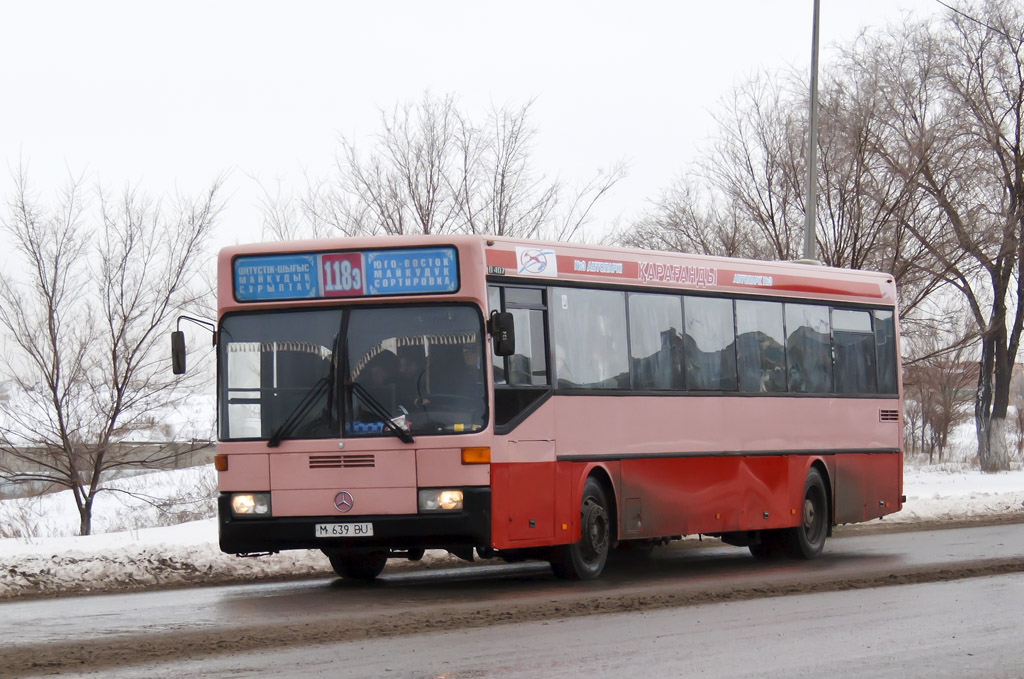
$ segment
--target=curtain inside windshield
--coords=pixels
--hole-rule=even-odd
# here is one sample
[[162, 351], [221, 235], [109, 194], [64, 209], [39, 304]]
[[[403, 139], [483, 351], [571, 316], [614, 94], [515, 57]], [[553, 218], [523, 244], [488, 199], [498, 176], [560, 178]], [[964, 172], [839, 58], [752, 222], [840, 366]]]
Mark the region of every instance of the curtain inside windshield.
[[335, 382], [338, 340], [342, 315], [340, 309], [268, 314], [236, 315], [225, 318], [222, 324], [220, 347], [221, 363], [220, 418], [221, 439], [267, 439], [291, 417], [295, 421], [289, 438], [315, 438], [336, 437], [338, 429]]
[[[486, 423], [486, 392], [484, 386], [482, 323], [478, 312], [469, 306], [419, 306], [349, 310], [334, 309], [226, 316], [222, 323], [220, 346], [220, 435], [222, 439], [297, 439], [395, 435], [383, 423], [387, 419], [414, 435], [476, 431]], [[347, 339], [339, 340], [347, 328]]]

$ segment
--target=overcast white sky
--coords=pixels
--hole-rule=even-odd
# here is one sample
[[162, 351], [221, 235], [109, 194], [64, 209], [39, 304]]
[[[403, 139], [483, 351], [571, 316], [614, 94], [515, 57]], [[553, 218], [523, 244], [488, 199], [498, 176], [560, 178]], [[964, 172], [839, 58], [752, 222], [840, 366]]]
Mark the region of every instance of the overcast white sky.
[[[303, 168], [321, 175], [331, 163], [339, 133], [356, 139], [376, 131], [380, 109], [430, 92], [456, 94], [463, 110], [480, 120], [487, 105], [536, 101], [531, 117], [539, 132], [534, 156], [547, 176], [576, 183], [621, 159], [629, 163], [630, 175], [603, 204], [595, 229], [636, 216], [696, 155], [696, 150], [712, 131], [711, 109], [735, 84], [758, 70], [809, 66], [813, 0], [653, 1], [608, 2], [411, 0], [347, 2], [63, 2], [0, 0], [0, 195], [12, 192], [11, 170], [26, 161], [34, 185], [51, 191], [69, 174], [86, 172], [109, 187], [139, 181], [150, 193], [197, 192], [219, 174], [228, 173], [228, 201], [217, 244], [259, 240], [256, 176], [269, 186], [278, 178], [301, 185]], [[907, 11], [921, 17], [946, 11], [934, 0], [821, 0], [822, 64], [828, 59], [830, 43], [849, 41], [862, 26], [899, 21]]]

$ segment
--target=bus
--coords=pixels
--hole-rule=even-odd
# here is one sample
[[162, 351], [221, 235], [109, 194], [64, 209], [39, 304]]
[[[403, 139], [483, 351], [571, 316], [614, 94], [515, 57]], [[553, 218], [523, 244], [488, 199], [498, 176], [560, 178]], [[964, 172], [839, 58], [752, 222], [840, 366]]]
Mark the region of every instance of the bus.
[[[815, 264], [760, 261], [483, 236], [462, 235], [332, 239], [232, 246], [219, 252], [216, 321], [219, 545], [226, 554], [253, 555], [296, 549], [321, 550], [340, 577], [372, 581], [392, 558], [419, 560], [427, 549], [445, 550], [461, 558], [542, 559], [560, 579], [598, 578], [613, 550], [642, 553], [686, 535], [712, 535], [761, 559], [779, 554], [807, 560], [820, 554], [834, 526], [878, 518], [902, 508], [902, 398], [895, 282], [890, 274], [830, 268]], [[184, 370], [184, 341], [179, 331], [172, 342], [176, 370]]]

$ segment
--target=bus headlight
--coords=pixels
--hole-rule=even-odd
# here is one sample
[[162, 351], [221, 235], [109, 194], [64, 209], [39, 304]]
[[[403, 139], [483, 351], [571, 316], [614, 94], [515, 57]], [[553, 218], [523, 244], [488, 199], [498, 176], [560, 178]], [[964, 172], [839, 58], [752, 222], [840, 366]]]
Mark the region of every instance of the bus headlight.
[[236, 493], [231, 495], [231, 508], [233, 516], [270, 516], [270, 497], [269, 493]]
[[425, 489], [418, 492], [418, 507], [420, 512], [460, 511], [463, 507], [463, 491], [456, 489]]

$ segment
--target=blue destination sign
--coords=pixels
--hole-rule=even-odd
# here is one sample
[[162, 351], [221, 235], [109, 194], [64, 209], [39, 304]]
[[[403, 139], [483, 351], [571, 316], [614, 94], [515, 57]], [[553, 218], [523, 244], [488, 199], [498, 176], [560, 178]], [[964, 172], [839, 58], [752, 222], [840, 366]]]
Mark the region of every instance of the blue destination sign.
[[292, 254], [239, 256], [233, 260], [233, 279], [235, 298], [240, 302], [278, 301], [317, 298], [343, 298], [392, 295], [451, 293], [458, 290], [458, 271], [456, 249], [451, 247], [358, 251], [343, 251], [312, 254]]
[[367, 291], [371, 295], [383, 295], [455, 292], [458, 286], [458, 275], [454, 248], [433, 248], [366, 252]]
[[317, 255], [270, 255], [268, 256], [240, 257], [234, 261], [234, 284], [235, 296], [238, 301], [261, 301], [311, 298], [319, 296]]

